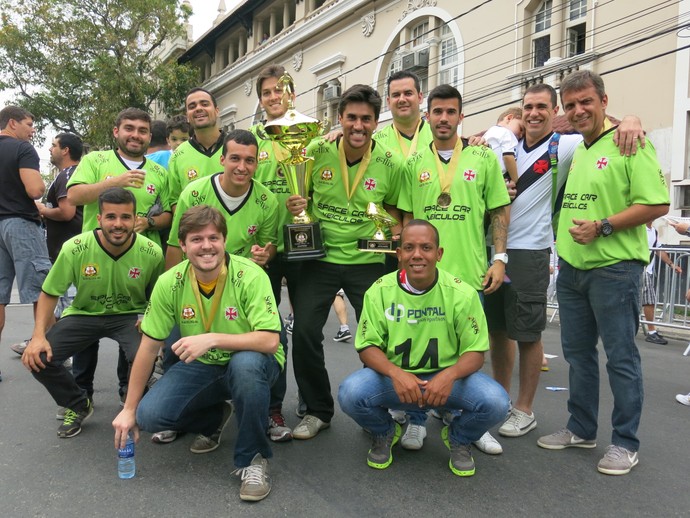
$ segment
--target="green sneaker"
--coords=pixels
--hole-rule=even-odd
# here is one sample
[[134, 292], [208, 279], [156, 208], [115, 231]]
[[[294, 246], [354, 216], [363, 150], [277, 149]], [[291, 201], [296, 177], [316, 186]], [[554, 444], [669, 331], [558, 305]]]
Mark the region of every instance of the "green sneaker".
[[464, 445], [455, 444], [450, 442], [449, 433], [449, 427], [445, 426], [442, 430], [441, 435], [443, 442], [450, 451], [449, 469], [457, 476], [468, 477], [475, 474], [475, 464], [472, 456], [470, 444]]
[[65, 411], [63, 421], [59, 427], [57, 433], [58, 437], [63, 438], [70, 438], [78, 435], [81, 431], [81, 424], [93, 414], [93, 406], [91, 400], [87, 399], [85, 408], [79, 411], [75, 411], [66, 407]]
[[401, 435], [401, 426], [395, 421], [393, 430], [386, 435], [373, 437], [372, 445], [367, 456], [367, 464], [371, 467], [377, 469], [386, 469], [393, 462], [392, 452], [392, 448], [398, 441]]

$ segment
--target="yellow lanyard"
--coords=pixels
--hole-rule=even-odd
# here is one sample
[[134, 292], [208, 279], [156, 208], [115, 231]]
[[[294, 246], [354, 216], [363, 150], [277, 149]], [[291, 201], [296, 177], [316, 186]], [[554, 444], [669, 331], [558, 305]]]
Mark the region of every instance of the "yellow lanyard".
[[398, 142], [400, 147], [403, 152], [404, 157], [409, 157], [416, 151], [418, 139], [420, 131], [422, 121], [421, 118], [414, 133], [414, 136], [411, 143], [409, 147], [407, 145], [407, 140], [395, 126], [393, 123], [394, 131], [397, 137]]
[[212, 298], [211, 309], [210, 313], [207, 318], [202, 300], [193, 266], [190, 263], [188, 273], [193, 293], [197, 302], [198, 308], [205, 331], [209, 332], [213, 321], [217, 313], [224, 288], [228, 271], [224, 260], [220, 271]]
[[434, 143], [432, 143], [432, 151], [434, 154], [437, 172], [442, 193], [449, 193], [456, 171], [458, 162], [462, 152], [463, 146], [461, 138], [458, 137], [452, 155], [451, 160], [446, 169], [440, 159]]
[[338, 149], [340, 165], [342, 180], [347, 198], [349, 203], [357, 187], [361, 181], [368, 166], [371, 156], [371, 144], [362, 158], [358, 167], [352, 186], [350, 188], [349, 177], [349, 169], [345, 155], [344, 144], [342, 138], [338, 145]]

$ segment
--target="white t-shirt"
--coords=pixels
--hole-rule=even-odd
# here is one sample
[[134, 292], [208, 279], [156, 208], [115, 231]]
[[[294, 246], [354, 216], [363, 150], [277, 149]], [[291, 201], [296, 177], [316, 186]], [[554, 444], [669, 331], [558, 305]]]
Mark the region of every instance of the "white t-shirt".
[[647, 232], [647, 236], [648, 244], [650, 251], [650, 261], [646, 268], [646, 272], [650, 274], [654, 274], [654, 270], [656, 255], [657, 254], [651, 250], [658, 246], [658, 234], [657, 230], [653, 227], [649, 227], [645, 226]]
[[507, 128], [497, 125], [491, 127], [484, 133], [483, 137], [496, 155], [503, 173], [505, 173], [506, 169], [503, 156], [507, 154], [515, 157], [518, 141], [514, 133]]

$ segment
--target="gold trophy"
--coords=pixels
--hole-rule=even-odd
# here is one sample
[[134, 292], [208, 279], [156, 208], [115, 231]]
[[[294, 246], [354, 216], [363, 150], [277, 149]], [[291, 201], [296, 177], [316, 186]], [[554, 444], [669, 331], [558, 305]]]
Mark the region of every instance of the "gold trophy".
[[[278, 80], [278, 85], [282, 85], [284, 102], [287, 99], [288, 109], [283, 117], [269, 122], [263, 127], [267, 138], [279, 144], [289, 152], [289, 157], [280, 161], [291, 193], [307, 199], [314, 158], [303, 155], [304, 150], [311, 140], [321, 135], [324, 129], [321, 122], [295, 111], [293, 100], [293, 79], [287, 72]], [[326, 255], [323, 245], [320, 224], [306, 209], [293, 218], [293, 224], [284, 225], [285, 258], [289, 261], [317, 259]]]
[[398, 222], [396, 219], [386, 212], [381, 205], [370, 201], [367, 206], [366, 213], [367, 218], [371, 219], [376, 227], [376, 231], [372, 237], [368, 239], [358, 239], [358, 247], [359, 251], [386, 253], [395, 253], [400, 242], [397, 240], [386, 239], [386, 234], [384, 229], [394, 227]]

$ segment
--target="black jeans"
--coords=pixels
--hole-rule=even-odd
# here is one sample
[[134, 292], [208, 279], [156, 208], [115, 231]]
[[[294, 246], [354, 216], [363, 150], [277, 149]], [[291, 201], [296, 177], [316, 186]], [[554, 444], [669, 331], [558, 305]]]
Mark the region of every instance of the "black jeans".
[[302, 397], [307, 406], [307, 413], [329, 423], [334, 413], [334, 402], [327, 370], [325, 364], [323, 344], [323, 328], [326, 322], [335, 296], [338, 290], [342, 288], [355, 311], [357, 320], [359, 320], [362, 308], [364, 294], [375, 281], [385, 273], [384, 263], [349, 265], [333, 264], [320, 261], [309, 261], [304, 263], [303, 271], [309, 275], [303, 275], [296, 287], [296, 294], [292, 301], [294, 310], [293, 349], [292, 354], [295, 377]]

